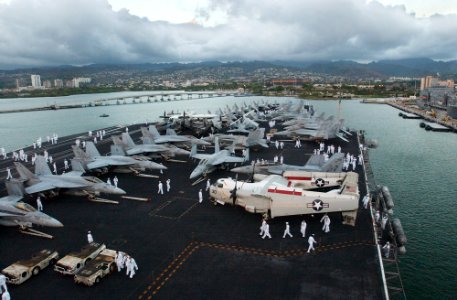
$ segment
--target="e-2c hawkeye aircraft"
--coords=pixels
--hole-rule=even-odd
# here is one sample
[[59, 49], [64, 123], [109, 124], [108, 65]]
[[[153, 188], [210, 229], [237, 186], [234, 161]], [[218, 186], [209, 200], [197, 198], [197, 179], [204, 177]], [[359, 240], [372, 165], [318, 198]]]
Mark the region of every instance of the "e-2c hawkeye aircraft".
[[264, 214], [267, 213], [271, 218], [283, 216], [337, 212], [341, 212], [343, 217], [343, 224], [355, 225], [359, 203], [358, 174], [353, 172], [348, 172], [346, 177], [343, 182], [340, 189], [335, 190], [325, 193], [310, 191], [301, 188], [289, 186], [289, 182], [286, 178], [276, 175], [271, 175], [259, 182], [253, 183], [243, 182], [227, 178], [218, 179], [217, 182], [210, 187], [210, 196], [216, 203], [236, 205], [243, 207], [247, 212]]

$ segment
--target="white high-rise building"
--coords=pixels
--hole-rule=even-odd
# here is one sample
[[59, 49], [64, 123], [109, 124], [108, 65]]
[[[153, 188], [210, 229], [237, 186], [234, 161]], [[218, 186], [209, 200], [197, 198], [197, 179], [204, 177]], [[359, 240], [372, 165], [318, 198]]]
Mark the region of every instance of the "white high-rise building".
[[41, 88], [41, 80], [40, 75], [31, 75], [31, 80], [33, 89], [34, 88]]

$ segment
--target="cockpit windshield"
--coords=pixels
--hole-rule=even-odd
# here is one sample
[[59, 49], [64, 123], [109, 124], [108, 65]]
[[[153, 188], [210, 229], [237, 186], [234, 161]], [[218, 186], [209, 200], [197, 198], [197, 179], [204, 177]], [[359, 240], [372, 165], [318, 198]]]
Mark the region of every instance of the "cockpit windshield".
[[30, 205], [26, 203], [22, 202], [17, 202], [15, 206], [19, 209], [27, 212], [32, 212], [36, 211], [36, 209]]

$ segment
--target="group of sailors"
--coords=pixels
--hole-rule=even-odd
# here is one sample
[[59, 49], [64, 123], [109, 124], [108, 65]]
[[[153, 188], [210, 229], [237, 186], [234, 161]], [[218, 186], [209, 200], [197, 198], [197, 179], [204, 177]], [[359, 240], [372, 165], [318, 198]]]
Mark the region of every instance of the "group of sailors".
[[[97, 142], [103, 140], [104, 136], [106, 135], [106, 131], [104, 130], [97, 130], [93, 138], [94, 145], [95, 144], [97, 144]], [[92, 131], [88, 131], [88, 136], [91, 138], [93, 136], [93, 132]], [[128, 132], [128, 130], [126, 127], [126, 131]]]
[[[259, 234], [263, 240], [268, 237], [270, 240], [272, 237], [270, 233], [270, 226], [267, 221], [266, 217], [263, 216]], [[330, 226], [331, 220], [328, 214], [324, 214], [320, 221], [323, 225], [322, 230], [325, 234], [326, 233], [330, 232]], [[315, 251], [314, 245], [317, 243], [314, 237], [314, 234], [311, 234], [308, 238], [308, 249], [307, 253], [310, 253], [311, 251]], [[282, 238], [286, 238], [287, 236], [292, 238], [294, 236], [291, 234], [289, 222], [285, 222], [285, 227]], [[307, 224], [304, 219], [300, 224], [300, 231], [302, 238], [306, 238], [306, 234]]]
[[355, 171], [356, 169], [357, 164], [360, 165], [364, 164], [363, 163], [363, 155], [361, 154], [357, 157], [348, 153], [347, 153], [345, 158], [343, 162], [343, 170], [345, 171], [349, 171], [349, 169], [352, 165], [352, 170]]
[[115, 262], [116, 263], [118, 272], [121, 272], [124, 267], [126, 268], [126, 274], [129, 278], [133, 278], [133, 277], [138, 269], [137, 263], [136, 262], [134, 258], [125, 253], [121, 251], [116, 251]]

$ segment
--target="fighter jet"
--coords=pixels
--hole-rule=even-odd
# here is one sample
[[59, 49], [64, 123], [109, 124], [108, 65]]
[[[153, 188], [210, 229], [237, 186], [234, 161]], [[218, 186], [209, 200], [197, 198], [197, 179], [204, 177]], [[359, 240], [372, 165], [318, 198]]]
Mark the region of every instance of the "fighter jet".
[[234, 145], [235, 149], [260, 147], [267, 148], [269, 147], [267, 143], [266, 139], [263, 138], [265, 134], [265, 128], [259, 128], [255, 130], [250, 132], [249, 132], [248, 136], [236, 135], [220, 134], [216, 134], [203, 138], [206, 141], [213, 142], [217, 136], [221, 144], [226, 146], [230, 146]]
[[72, 147], [75, 155], [75, 159], [79, 160], [83, 165], [85, 170], [93, 170], [100, 169], [108, 167], [115, 167], [132, 171], [151, 169], [163, 170], [167, 169], [164, 165], [149, 161], [141, 160], [126, 156], [118, 155], [105, 156], [101, 156], [93, 142], [86, 142], [86, 153], [80, 148], [74, 145]]
[[353, 172], [348, 172], [345, 179], [342, 184], [341, 188], [336, 190], [325, 193], [310, 191], [295, 187], [289, 186], [289, 182], [286, 178], [276, 175], [270, 175], [263, 180], [255, 183], [241, 182], [228, 178], [222, 178], [210, 187], [210, 197], [218, 203], [223, 204], [239, 205], [249, 212], [254, 213], [268, 213], [271, 218], [284, 216], [336, 212], [341, 212], [343, 216], [343, 224], [355, 225], [359, 201], [358, 180], [358, 174]]
[[255, 163], [254, 165], [244, 166], [237, 167], [229, 170], [236, 173], [249, 174], [262, 174], [269, 175], [273, 174], [282, 175], [286, 171], [303, 171], [326, 172], [341, 172], [344, 159], [344, 154], [340, 153], [336, 153], [330, 157], [328, 161], [324, 162], [324, 157], [321, 155], [312, 155], [304, 166], [283, 164], [269, 162], [259, 163]]
[[37, 156], [35, 163], [35, 174], [34, 174], [22, 164], [18, 162], [15, 162], [15, 167], [20, 177], [24, 182], [26, 186], [25, 190], [27, 194], [31, 194], [59, 189], [65, 189], [83, 191], [87, 194], [103, 192], [109, 194], [125, 194], [125, 191], [121, 189], [106, 183], [95, 177], [89, 176], [81, 176], [83, 172], [74, 170], [70, 172], [60, 175], [53, 175], [43, 156]]
[[5, 182], [6, 187], [8, 192], [8, 196], [2, 197], [0, 199], [0, 225], [9, 226], [19, 226], [22, 228], [32, 227], [32, 224], [49, 227], [63, 227], [62, 223], [46, 214], [36, 210], [35, 208], [28, 204], [20, 201], [23, 197], [23, 189], [22, 182], [16, 179], [12, 179]]
[[146, 153], [158, 153], [163, 154], [169, 157], [173, 157], [176, 155], [189, 155], [190, 153], [189, 151], [179, 148], [173, 145], [167, 144], [156, 144], [151, 141], [152, 143], [135, 144], [131, 136], [127, 133], [122, 133], [122, 140], [117, 136], [113, 136], [112, 138], [115, 145], [121, 146], [127, 155], [136, 155]]
[[342, 131], [345, 133], [350, 135], [350, 133], [341, 129], [344, 121], [343, 119], [337, 120], [333, 120], [333, 118], [328, 118], [328, 119], [319, 124], [319, 126], [315, 129], [297, 128], [280, 131], [273, 134], [276, 136], [285, 136], [299, 139], [304, 140], [308, 140], [312, 141], [317, 140], [326, 140], [338, 137], [339, 138], [346, 142], [350, 142], [339, 132]]
[[165, 143], [186, 143], [187, 145], [192, 144], [207, 145], [211, 145], [206, 142], [196, 138], [192, 136], [188, 136], [178, 135], [173, 130], [167, 129], [167, 134], [161, 136], [154, 125], [150, 125], [148, 129], [142, 126], [141, 130], [143, 135], [143, 139], [147, 138], [158, 144]]
[[200, 161], [196, 168], [193, 170], [190, 176], [190, 179], [194, 179], [202, 175], [212, 172], [219, 166], [228, 163], [242, 163], [249, 160], [249, 149], [246, 150], [246, 156], [242, 157], [232, 156], [232, 151], [227, 149], [220, 150], [218, 138], [215, 138], [215, 152], [212, 154], [197, 154], [197, 144], [193, 144], [190, 156], [193, 158], [200, 159]]

